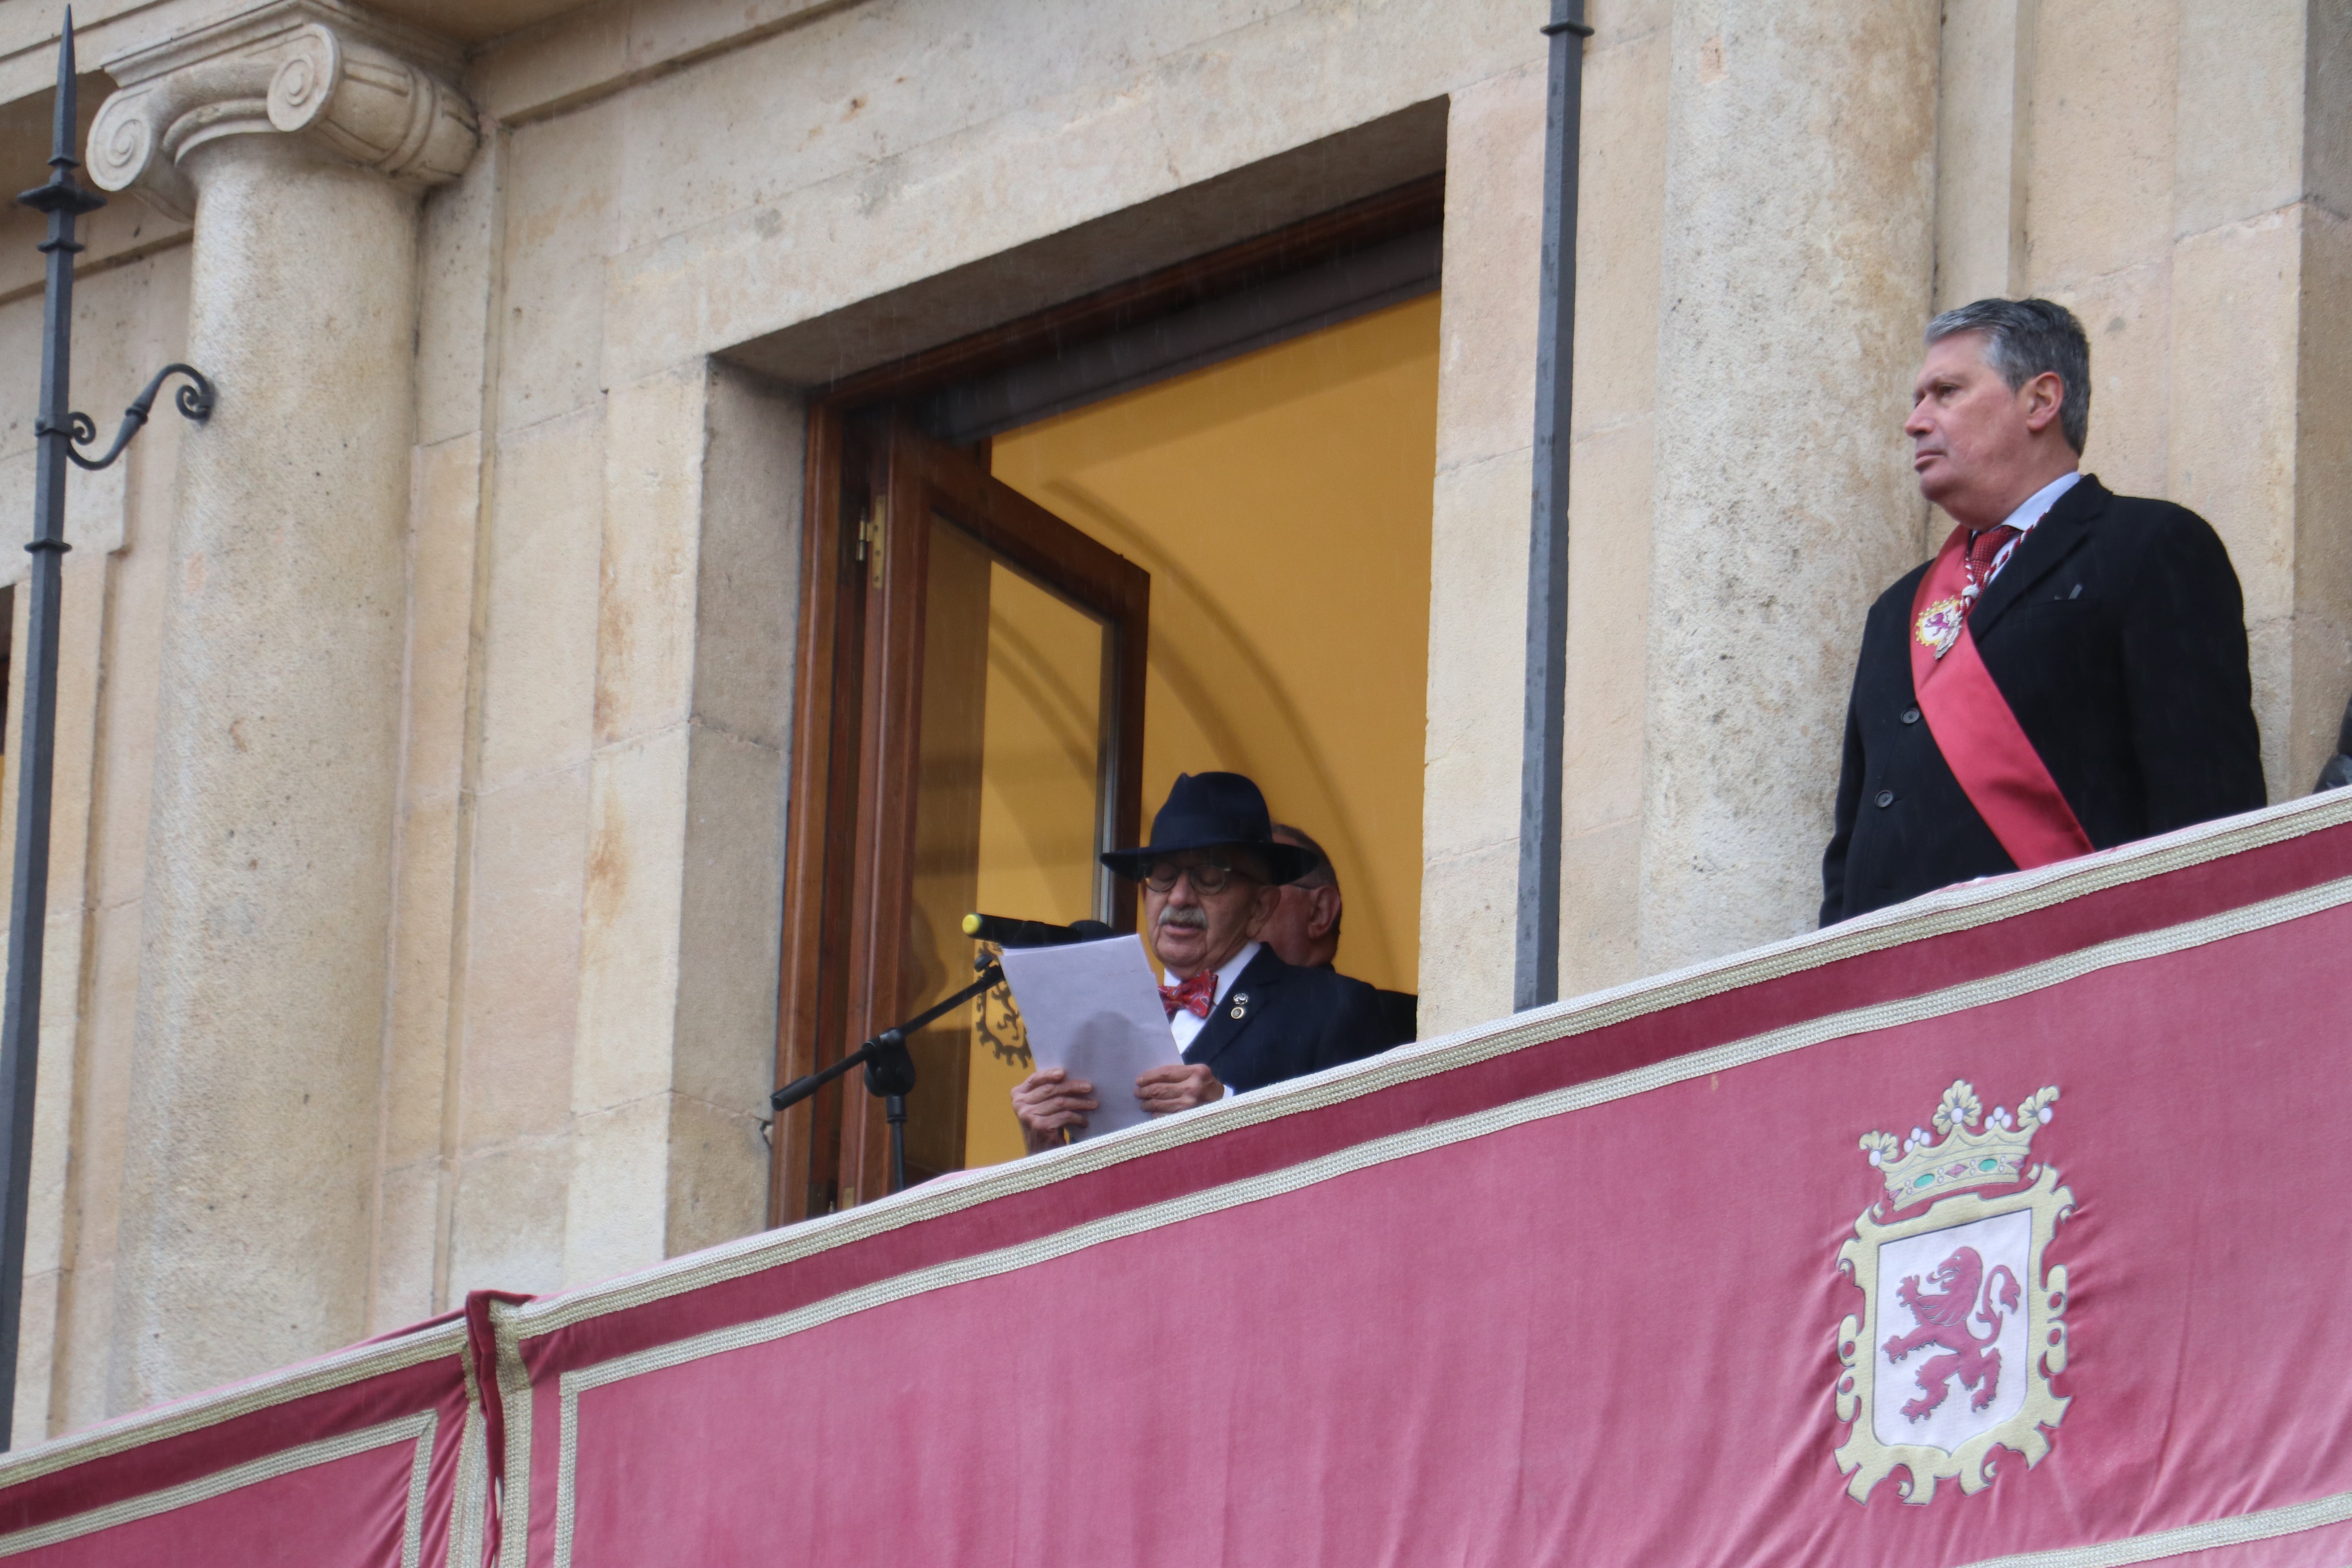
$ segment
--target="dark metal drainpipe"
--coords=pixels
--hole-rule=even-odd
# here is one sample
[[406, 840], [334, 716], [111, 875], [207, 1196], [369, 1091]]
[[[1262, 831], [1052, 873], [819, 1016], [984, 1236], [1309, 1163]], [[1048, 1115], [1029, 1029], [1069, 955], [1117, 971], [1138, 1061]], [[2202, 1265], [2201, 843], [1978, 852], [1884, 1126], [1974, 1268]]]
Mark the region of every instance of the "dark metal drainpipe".
[[1563, 835], [1562, 785], [1568, 577], [1570, 477], [1582, 41], [1591, 36], [1582, 0], [1553, 0], [1553, 20], [1541, 30], [1550, 37], [1534, 449], [1514, 1005], [1520, 1010], [1558, 1001]]

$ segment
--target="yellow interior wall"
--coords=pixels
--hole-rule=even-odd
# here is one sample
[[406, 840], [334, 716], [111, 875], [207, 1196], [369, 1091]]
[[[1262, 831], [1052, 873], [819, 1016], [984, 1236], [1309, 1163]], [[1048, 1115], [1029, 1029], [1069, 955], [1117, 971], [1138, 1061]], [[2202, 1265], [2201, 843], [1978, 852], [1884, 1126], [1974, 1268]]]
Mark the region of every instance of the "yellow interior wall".
[[1438, 363], [1438, 296], [1433, 295], [997, 437], [992, 462], [995, 476], [1151, 573], [1144, 796], [1147, 822], [1181, 771], [1236, 770], [1259, 783], [1276, 818], [1298, 824], [1329, 849], [1347, 899], [1338, 969], [1383, 987], [1416, 991], [1432, 503]]
[[[996, 561], [990, 571], [984, 737], [981, 781], [976, 908], [989, 912], [1066, 924], [1094, 914], [1097, 789], [1104, 634], [1099, 623]], [[1008, 1097], [1030, 1069], [1016, 1060], [1008, 1060], [974, 1034], [968, 1083], [963, 1162], [972, 1167], [1019, 1158], [1025, 1151]]]

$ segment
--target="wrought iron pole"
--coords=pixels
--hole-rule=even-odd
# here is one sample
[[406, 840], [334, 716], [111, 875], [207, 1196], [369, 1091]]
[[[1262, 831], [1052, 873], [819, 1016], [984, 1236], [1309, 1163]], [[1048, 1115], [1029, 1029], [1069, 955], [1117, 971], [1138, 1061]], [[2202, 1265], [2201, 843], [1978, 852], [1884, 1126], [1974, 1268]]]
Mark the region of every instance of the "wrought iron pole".
[[33, 531], [28, 550], [26, 678], [16, 765], [18, 794], [4, 1020], [0, 1020], [0, 1447], [13, 1446], [13, 1425], [31, 1170], [50, 828], [61, 569], [66, 479], [70, 446], [69, 381], [72, 289], [78, 217], [105, 204], [76, 181], [76, 79], [70, 12], [60, 42], [50, 179], [17, 199], [47, 214], [47, 273]]
[[16, 767], [18, 794], [5, 1000], [0, 1021], [0, 1450], [12, 1447], [36, 1100], [55, 742], [62, 553], [70, 548], [63, 534], [68, 463], [90, 470], [108, 467], [142, 426], [165, 377], [181, 373], [192, 383], [176, 395], [179, 411], [199, 423], [209, 415], [215, 395], [209, 382], [188, 366], [174, 364], [157, 374], [130, 407], [112, 447], [97, 460], [83, 457], [74, 446], [95, 441], [96, 426], [87, 416], [70, 412], [69, 388], [73, 272], [79, 216], [106, 205], [105, 198], [77, 182], [77, 87], [72, 17], [67, 10], [60, 37], [49, 180], [16, 199], [47, 215], [46, 289], [33, 529], [28, 549], [26, 671]]
[[1550, 39], [1538, 328], [1520, 827], [1513, 1005], [1523, 1010], [1558, 1000], [1561, 884], [1570, 475], [1582, 45], [1593, 30], [1584, 23], [1584, 0], [1554, 0], [1552, 21], [1541, 29]]

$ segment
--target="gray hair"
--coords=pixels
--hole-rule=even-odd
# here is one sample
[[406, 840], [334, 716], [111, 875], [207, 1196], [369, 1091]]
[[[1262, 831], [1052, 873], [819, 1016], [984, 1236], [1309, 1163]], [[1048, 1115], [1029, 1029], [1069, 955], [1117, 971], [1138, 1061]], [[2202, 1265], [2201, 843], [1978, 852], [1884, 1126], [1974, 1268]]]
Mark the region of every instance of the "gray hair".
[[2063, 306], [2038, 297], [2014, 300], [1989, 297], [1940, 313], [1928, 323], [1924, 337], [1927, 345], [1965, 331], [1983, 333], [1985, 363], [2014, 391], [2040, 374], [2056, 374], [2062, 382], [2061, 432], [2078, 456], [2085, 447], [2092, 389], [2087, 336], [2076, 317]]
[[1328, 854], [1318, 841], [1298, 827], [1286, 823], [1275, 823], [1273, 832], [1277, 840], [1286, 839], [1312, 857], [1313, 863], [1308, 869], [1294, 879], [1292, 885], [1308, 888], [1338, 885], [1335, 870]]

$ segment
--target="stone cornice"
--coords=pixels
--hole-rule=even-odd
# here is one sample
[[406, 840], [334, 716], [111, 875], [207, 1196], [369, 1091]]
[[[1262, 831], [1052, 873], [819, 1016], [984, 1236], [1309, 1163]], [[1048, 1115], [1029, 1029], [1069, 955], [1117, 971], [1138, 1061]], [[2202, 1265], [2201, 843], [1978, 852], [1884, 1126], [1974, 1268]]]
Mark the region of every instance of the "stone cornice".
[[323, 153], [419, 186], [441, 183], [463, 171], [478, 140], [474, 112], [452, 83], [460, 62], [457, 49], [444, 41], [334, 0], [273, 0], [238, 16], [104, 62], [121, 88], [104, 103], [90, 133], [88, 161], [93, 183], [108, 190], [135, 189], [165, 211], [185, 218], [194, 211], [194, 189], [182, 163], [193, 149], [225, 137], [251, 134], [294, 135]]

